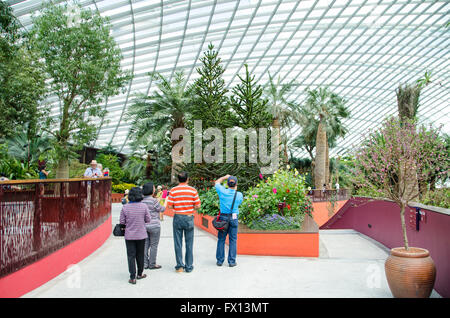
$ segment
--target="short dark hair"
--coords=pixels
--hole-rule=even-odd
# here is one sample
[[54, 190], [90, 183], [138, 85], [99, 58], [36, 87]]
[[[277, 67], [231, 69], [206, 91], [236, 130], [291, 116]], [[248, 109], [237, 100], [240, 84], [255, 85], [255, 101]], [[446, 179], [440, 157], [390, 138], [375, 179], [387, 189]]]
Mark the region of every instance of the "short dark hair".
[[184, 171], [178, 174], [178, 178], [179, 182], [186, 182], [188, 178], [188, 173]]
[[145, 196], [152, 195], [153, 193], [154, 188], [154, 184], [152, 182], [148, 182], [143, 185], [143, 195]]
[[128, 196], [128, 200], [131, 202], [139, 202], [143, 200], [143, 193], [141, 188], [139, 187], [133, 187], [129, 192]]

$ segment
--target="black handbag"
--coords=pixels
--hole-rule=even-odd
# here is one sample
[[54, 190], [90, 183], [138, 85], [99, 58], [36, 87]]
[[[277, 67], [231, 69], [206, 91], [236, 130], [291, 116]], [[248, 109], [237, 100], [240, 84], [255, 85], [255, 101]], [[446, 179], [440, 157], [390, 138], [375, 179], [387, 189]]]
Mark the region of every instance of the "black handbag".
[[[217, 218], [213, 219], [212, 223], [215, 229], [216, 229], [221, 232], [227, 232], [229, 227], [229, 220], [219, 220], [220, 214], [220, 209]], [[234, 206], [235, 201], [237, 193], [237, 191], [236, 189], [232, 204], [230, 212], [232, 213]]]
[[113, 231], [113, 235], [116, 236], [124, 236], [125, 234], [125, 225], [121, 224], [116, 224]]

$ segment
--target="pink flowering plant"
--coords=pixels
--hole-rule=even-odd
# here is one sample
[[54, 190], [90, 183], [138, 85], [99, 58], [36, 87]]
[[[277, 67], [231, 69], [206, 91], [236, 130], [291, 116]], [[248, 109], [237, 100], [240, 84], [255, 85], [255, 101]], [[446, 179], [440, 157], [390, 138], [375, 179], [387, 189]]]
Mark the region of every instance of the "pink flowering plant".
[[449, 176], [449, 154], [439, 136], [439, 129], [422, 127], [417, 128], [415, 122], [402, 121], [394, 117], [387, 118], [377, 131], [371, 133], [355, 156], [355, 184], [359, 187], [375, 191], [386, 198], [399, 204], [403, 234], [404, 246], [408, 250], [408, 243], [404, 213], [406, 208], [410, 202], [419, 198], [419, 184], [423, 186], [432, 178], [444, 178]]
[[[305, 213], [312, 214], [312, 203], [306, 193], [305, 176], [299, 174], [296, 170], [284, 169], [280, 169], [270, 177], [264, 178], [253, 187], [248, 189], [244, 195], [244, 200], [240, 208], [240, 220], [251, 228], [260, 229], [285, 229], [300, 228]], [[283, 209], [278, 209], [280, 204]]]

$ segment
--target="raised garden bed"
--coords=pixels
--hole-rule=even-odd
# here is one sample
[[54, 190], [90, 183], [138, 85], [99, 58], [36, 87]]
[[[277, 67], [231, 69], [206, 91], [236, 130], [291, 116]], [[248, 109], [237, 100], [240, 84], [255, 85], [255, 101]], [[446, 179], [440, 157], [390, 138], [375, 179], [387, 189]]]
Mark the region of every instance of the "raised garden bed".
[[282, 256], [309, 257], [319, 257], [319, 231], [318, 226], [314, 220], [305, 214], [305, 218], [302, 224], [302, 228], [298, 230], [283, 230], [271, 231], [255, 230], [249, 229], [245, 224], [239, 224], [237, 253], [241, 255], [259, 255]]
[[[282, 256], [307, 257], [319, 257], [319, 231], [317, 223], [308, 216], [306, 216], [301, 229], [297, 230], [269, 231], [254, 230], [250, 229], [245, 225], [240, 223], [239, 225], [237, 247], [237, 254], [242, 255]], [[216, 236], [218, 231], [212, 226], [212, 220], [216, 217], [195, 213], [194, 216], [194, 224], [199, 228]], [[165, 215], [174, 216], [173, 210], [166, 209]]]

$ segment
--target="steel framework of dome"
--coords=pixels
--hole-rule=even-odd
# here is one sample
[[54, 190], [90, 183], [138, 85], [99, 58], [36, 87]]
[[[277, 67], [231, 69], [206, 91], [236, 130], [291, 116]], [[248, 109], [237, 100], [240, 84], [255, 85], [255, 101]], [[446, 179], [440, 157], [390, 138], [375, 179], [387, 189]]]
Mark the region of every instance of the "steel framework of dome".
[[[102, 147], [110, 143], [123, 153], [130, 153], [126, 138], [130, 127], [123, 116], [132, 102], [135, 92], [151, 93], [155, 86], [146, 74], [153, 70], [172, 77], [176, 69], [183, 69], [191, 82], [198, 76], [195, 68], [199, 66], [199, 59], [211, 41], [218, 50], [225, 69], [224, 79], [230, 89], [239, 81], [237, 74], [243, 74], [245, 62], [261, 86], [266, 84], [270, 74], [284, 83], [294, 79], [297, 84], [288, 99], [302, 102], [305, 97], [304, 89], [308, 87], [328, 86], [333, 91], [346, 99], [351, 116], [344, 120], [349, 132], [344, 139], [338, 140], [336, 147], [330, 150], [330, 155], [344, 155], [360, 142], [363, 133], [379, 125], [387, 115], [397, 113], [395, 89], [401, 84], [413, 82], [424, 75], [426, 71], [431, 72], [432, 83], [422, 91], [418, 116], [421, 122], [444, 126], [443, 132], [450, 133], [450, 90], [448, 82], [450, 74], [450, 27], [446, 26], [450, 20], [448, 0], [438, 1], [406, 0], [394, 1], [378, 0], [312, 0], [306, 1], [275, 0], [186, 0], [182, 1], [126, 0], [90, 0], [79, 2], [82, 6], [89, 7], [110, 18], [113, 28], [112, 34], [123, 53], [123, 68], [135, 74], [125, 93], [108, 99], [104, 104], [111, 122], [102, 124], [97, 139], [91, 146]], [[42, 8], [43, 0], [8, 0], [22, 26], [28, 29], [31, 25], [31, 14]], [[57, 98], [51, 97], [47, 100], [54, 104], [54, 113], [59, 110]], [[290, 130], [290, 138], [302, 132], [297, 126]], [[306, 152], [298, 151], [297, 156], [307, 156]]]

